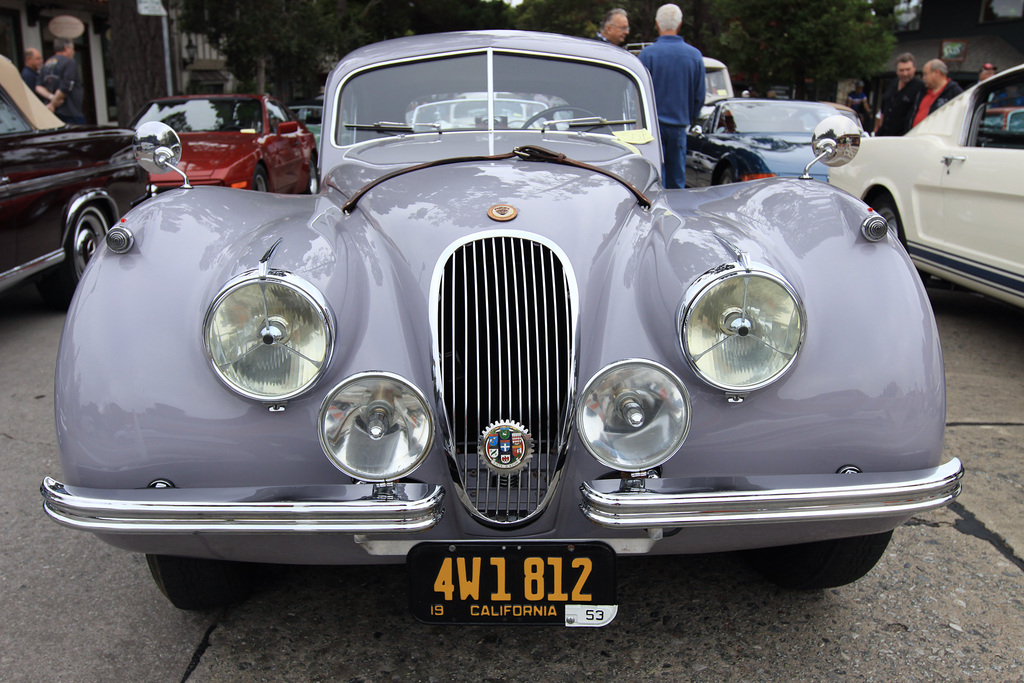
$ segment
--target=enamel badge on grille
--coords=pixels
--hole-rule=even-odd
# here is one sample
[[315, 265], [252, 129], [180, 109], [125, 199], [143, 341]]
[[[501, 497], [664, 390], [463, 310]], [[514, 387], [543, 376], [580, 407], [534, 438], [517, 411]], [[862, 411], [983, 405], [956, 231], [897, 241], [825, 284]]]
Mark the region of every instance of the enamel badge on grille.
[[522, 425], [513, 421], [501, 421], [490, 424], [480, 438], [479, 452], [485, 463], [491, 470], [500, 474], [513, 474], [525, 467], [532, 455], [532, 445], [528, 430]]

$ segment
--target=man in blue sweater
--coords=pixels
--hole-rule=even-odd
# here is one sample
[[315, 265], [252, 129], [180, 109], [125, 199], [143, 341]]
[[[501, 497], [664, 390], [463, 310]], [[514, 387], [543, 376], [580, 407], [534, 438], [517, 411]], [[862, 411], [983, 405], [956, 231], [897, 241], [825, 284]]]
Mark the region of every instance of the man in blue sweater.
[[705, 98], [705, 70], [701, 53], [678, 34], [683, 18], [682, 10], [675, 4], [665, 4], [657, 10], [655, 22], [660, 36], [655, 42], [641, 51], [639, 58], [651, 75], [654, 89], [664, 158], [663, 179], [666, 188], [681, 188], [685, 186], [686, 129], [698, 118]]

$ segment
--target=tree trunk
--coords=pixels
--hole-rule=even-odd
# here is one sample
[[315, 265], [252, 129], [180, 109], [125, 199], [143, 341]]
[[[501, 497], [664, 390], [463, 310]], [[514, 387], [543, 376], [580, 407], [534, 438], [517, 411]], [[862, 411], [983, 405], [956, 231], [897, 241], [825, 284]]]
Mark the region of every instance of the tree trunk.
[[256, 76], [256, 92], [259, 94], [265, 94], [266, 90], [266, 72], [267, 56], [261, 56], [257, 59]]
[[153, 98], [167, 95], [162, 22], [161, 17], [143, 16], [138, 15], [136, 0], [110, 0], [109, 11], [111, 31], [111, 67], [113, 72], [118, 124], [123, 127], [128, 125], [145, 102]]

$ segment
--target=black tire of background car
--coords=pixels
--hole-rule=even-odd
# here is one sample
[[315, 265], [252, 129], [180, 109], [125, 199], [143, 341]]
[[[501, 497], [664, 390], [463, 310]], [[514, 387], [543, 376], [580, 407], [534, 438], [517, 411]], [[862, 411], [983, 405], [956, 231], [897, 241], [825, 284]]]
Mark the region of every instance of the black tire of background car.
[[747, 551], [745, 555], [752, 567], [770, 581], [784, 588], [802, 590], [825, 589], [844, 585], [860, 579], [872, 569], [884, 553], [893, 533], [893, 531], [876, 534]]
[[303, 194], [309, 194], [313, 195], [319, 193], [319, 172], [316, 154], [314, 153], [310, 155], [309, 170], [309, 174], [307, 186]]
[[58, 310], [67, 310], [85, 266], [99, 248], [104, 238], [111, 219], [97, 205], [86, 205], [73, 217], [63, 247], [66, 256], [59, 266], [37, 283], [37, 287], [47, 305]]
[[730, 166], [726, 166], [719, 175], [715, 184], [721, 185], [724, 184], [730, 184], [736, 182], [734, 172]]
[[895, 230], [900, 243], [907, 249], [907, 242], [899, 214], [896, 208], [895, 202], [888, 192], [882, 191], [872, 197], [867, 203], [881, 216], [887, 221], [890, 230]]
[[257, 165], [253, 176], [252, 185], [252, 189], [256, 191], [265, 192], [269, 192], [269, 182], [266, 170], [262, 165]]
[[147, 563], [156, 585], [174, 606], [183, 610], [202, 610], [221, 607], [238, 602], [248, 596], [252, 589], [254, 581], [254, 566], [247, 563], [147, 554]]

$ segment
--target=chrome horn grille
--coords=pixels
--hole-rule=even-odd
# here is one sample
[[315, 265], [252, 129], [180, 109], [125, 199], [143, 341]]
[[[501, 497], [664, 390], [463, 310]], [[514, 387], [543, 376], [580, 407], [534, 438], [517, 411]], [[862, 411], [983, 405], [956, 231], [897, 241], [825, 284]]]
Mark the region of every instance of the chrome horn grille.
[[[575, 285], [569, 265], [550, 247], [534, 238], [503, 236], [474, 239], [455, 248], [445, 263], [437, 287], [436, 374], [447, 420], [447, 446], [453, 478], [461, 499], [477, 518], [496, 524], [520, 524], [542, 511], [556, 487], [568, 432], [574, 379]], [[496, 474], [479, 457], [479, 441], [485, 429], [496, 421], [514, 421], [528, 428], [534, 452], [525, 468], [514, 474]]]

